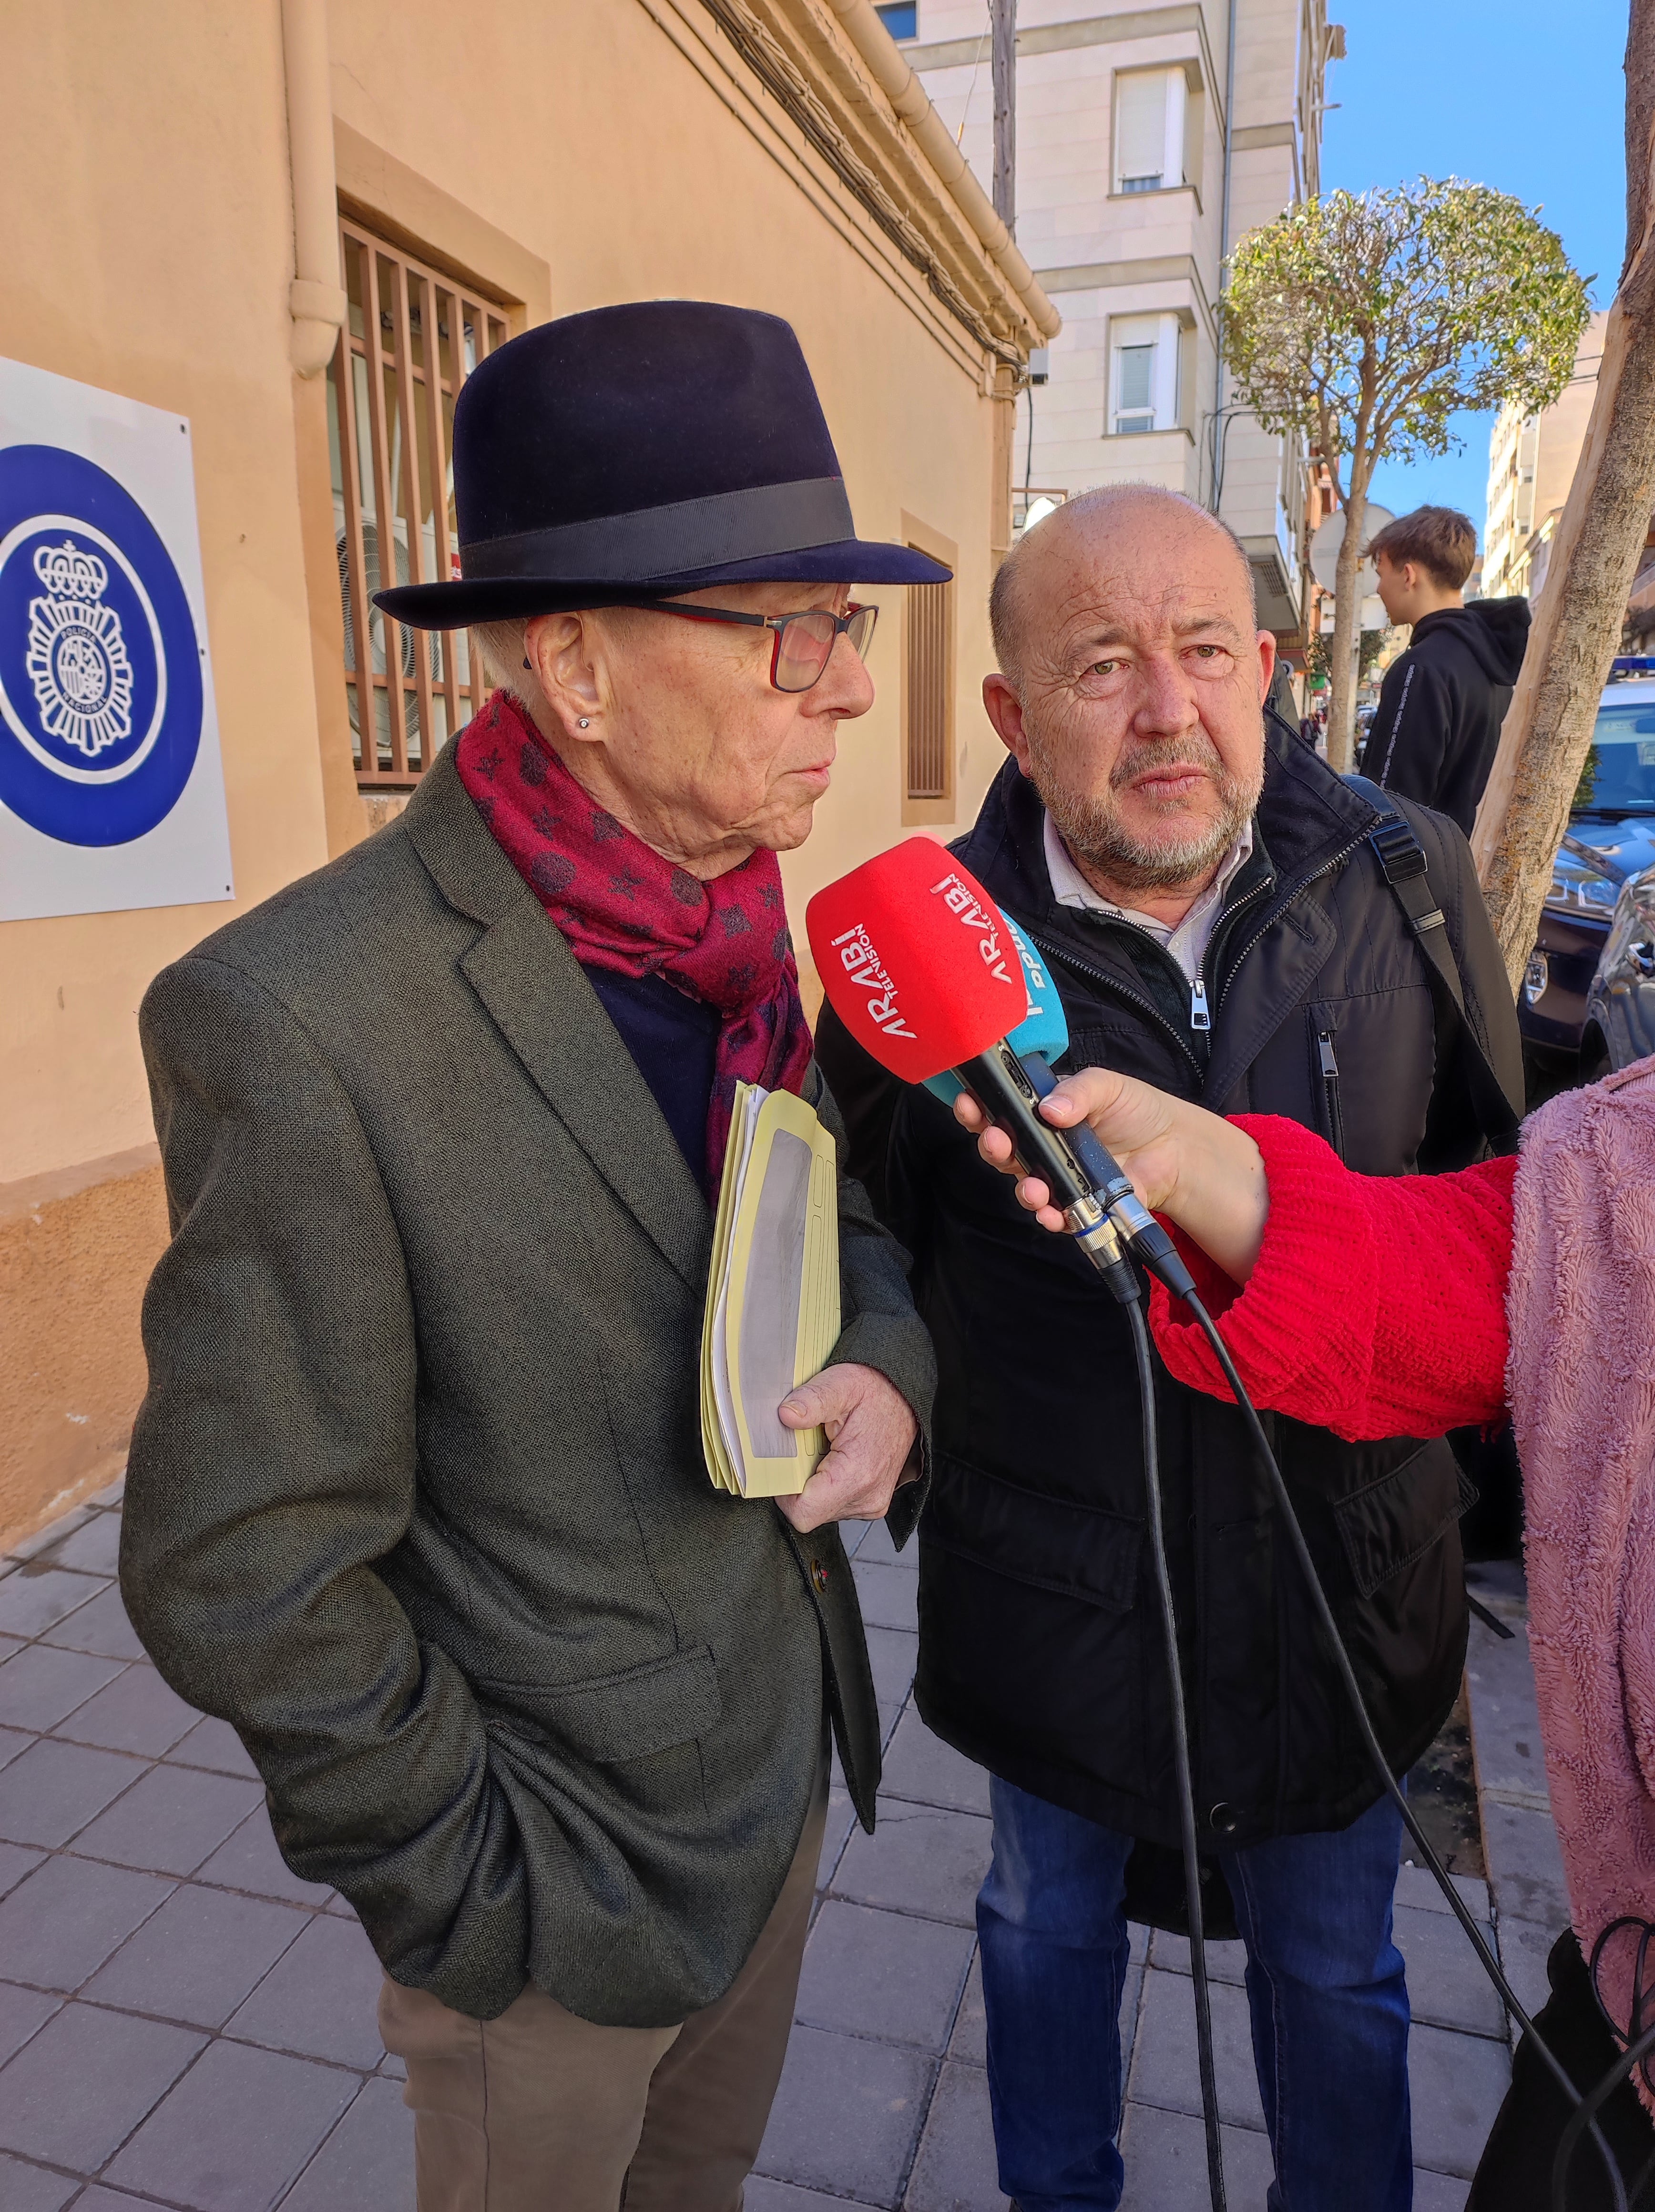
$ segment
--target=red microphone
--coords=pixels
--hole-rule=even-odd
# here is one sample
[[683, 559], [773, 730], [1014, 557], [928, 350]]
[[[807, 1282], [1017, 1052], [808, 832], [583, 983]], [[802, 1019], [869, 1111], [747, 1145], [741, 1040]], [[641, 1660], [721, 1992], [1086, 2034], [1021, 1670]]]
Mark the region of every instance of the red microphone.
[[982, 886], [935, 841], [917, 836], [825, 888], [809, 902], [805, 920], [809, 943], [827, 996], [854, 1038], [885, 1067], [907, 1083], [919, 1083], [973, 1059], [1024, 1021], [1030, 1008], [1021, 960], [999, 910]]
[[823, 889], [808, 904], [805, 926], [825, 995], [852, 1037], [885, 1069], [912, 1085], [949, 1071], [1010, 1139], [1021, 1171], [1041, 1178], [1084, 1252], [1124, 1303], [1139, 1297], [1137, 1279], [1121, 1255], [1121, 1236], [1178, 1295], [1193, 1285], [1167, 1233], [1139, 1202], [1129, 1180], [1088, 1127], [1063, 1133], [1040, 1116], [1039, 1103], [1056, 1082], [1039, 1053], [1021, 1056], [1008, 1039], [1031, 1011], [1021, 959], [997, 904], [968, 870], [931, 840], [916, 836]]

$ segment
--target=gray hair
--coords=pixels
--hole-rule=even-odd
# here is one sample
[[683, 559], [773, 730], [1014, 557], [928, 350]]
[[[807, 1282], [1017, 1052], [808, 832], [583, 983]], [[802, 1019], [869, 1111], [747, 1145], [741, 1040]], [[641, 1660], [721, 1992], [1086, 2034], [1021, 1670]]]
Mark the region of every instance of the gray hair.
[[992, 582], [989, 611], [991, 632], [999, 670], [1015, 684], [1021, 680], [1020, 618], [1018, 572], [1025, 548], [1034, 535], [1058, 526], [1064, 517], [1083, 518], [1116, 506], [1144, 501], [1180, 510], [1219, 532], [1234, 547], [1246, 578], [1249, 605], [1257, 622], [1256, 587], [1251, 560], [1243, 543], [1229, 524], [1183, 494], [1146, 482], [1131, 482], [1094, 488], [1070, 498], [1026, 533], [1003, 560]]
[[522, 680], [526, 653], [526, 636], [529, 617], [496, 621], [476, 626], [472, 633], [476, 649], [481, 653], [482, 673], [491, 686], [502, 689], [521, 703], [525, 691]]

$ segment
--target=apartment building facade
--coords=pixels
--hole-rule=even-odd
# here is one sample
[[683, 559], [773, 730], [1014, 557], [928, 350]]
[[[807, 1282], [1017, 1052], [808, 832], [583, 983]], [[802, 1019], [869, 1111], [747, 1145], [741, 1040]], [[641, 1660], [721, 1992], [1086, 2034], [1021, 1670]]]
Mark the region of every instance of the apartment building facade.
[[[688, 295], [768, 309], [793, 322], [816, 378], [863, 533], [916, 544], [955, 567], [955, 583], [888, 594], [872, 659], [878, 704], [847, 728], [815, 836], [784, 869], [795, 915], [815, 887], [918, 825], [945, 836], [972, 817], [1002, 749], [957, 708], [991, 664], [985, 605], [994, 562], [1010, 540], [1009, 443], [1022, 363], [1057, 320], [871, 11], [810, 0], [499, 0], [461, 15], [433, 0], [250, 0], [227, 10], [189, 0], [71, 0], [10, 22], [12, 70], [33, 88], [0, 149], [10, 246], [0, 303], [0, 472], [46, 436], [60, 483], [101, 471], [142, 507], [138, 445], [158, 451], [171, 505], [130, 529], [172, 534], [179, 570], [159, 623], [143, 614], [161, 587], [115, 526], [33, 517], [54, 541], [0, 553], [0, 1539], [23, 1534], [112, 1479], [144, 1384], [137, 1307], [167, 1224], [135, 1015], [150, 977], [223, 922], [342, 852], [396, 811], [479, 696], [468, 641], [405, 633], [369, 609], [379, 582], [448, 575], [458, 555], [448, 450], [455, 398], [478, 359], [545, 318], [625, 299]], [[194, 705], [179, 773], [204, 810], [205, 844], [133, 872], [144, 839], [106, 803], [97, 838], [65, 825], [74, 794], [149, 763], [183, 702]], [[27, 726], [27, 630], [83, 617], [44, 677], [115, 702], [60, 723], [70, 750]], [[16, 813], [17, 769], [59, 806]], [[97, 454], [75, 450], [79, 422], [95, 426]]]
[[[1327, 65], [1344, 54], [1343, 29], [1327, 21], [1325, 0], [1190, 0], [1105, 13], [1083, 0], [1021, 0], [1017, 12], [1016, 238], [1065, 325], [1049, 350], [1049, 381], [1031, 387], [1020, 413], [1013, 475], [1029, 501], [1122, 481], [1155, 481], [1215, 508], [1241, 537], [1253, 565], [1261, 617], [1295, 656], [1302, 651], [1307, 602], [1306, 520], [1321, 513], [1300, 441], [1269, 435], [1238, 403], [1222, 367], [1217, 311], [1224, 252], [1249, 231], [1318, 189]], [[991, 172], [992, 96], [985, 0], [917, 0], [881, 11], [979, 177]]]
[[1573, 373], [1556, 403], [1537, 415], [1526, 415], [1509, 404], [1500, 409], [1491, 432], [1487, 517], [1482, 561], [1482, 594], [1488, 597], [1537, 596], [1543, 582], [1552, 541], [1585, 441], [1603, 352], [1607, 310], [1592, 315], [1579, 342]]

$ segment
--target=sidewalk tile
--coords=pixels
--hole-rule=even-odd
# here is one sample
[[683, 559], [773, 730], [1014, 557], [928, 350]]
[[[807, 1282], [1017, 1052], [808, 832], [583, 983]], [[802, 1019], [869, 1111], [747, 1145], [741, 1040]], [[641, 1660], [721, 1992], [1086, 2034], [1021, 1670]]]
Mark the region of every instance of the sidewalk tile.
[[974, 1954], [959, 2006], [947, 2054], [951, 2061], [981, 2066], [986, 2065], [986, 2023], [982, 1987], [981, 1954]]
[[825, 1831], [818, 1862], [816, 1888], [824, 1890], [828, 1886], [851, 1831], [858, 1825], [855, 1812], [847, 1787], [838, 1778], [830, 1787]]
[[[1138, 2105], [1128, 2105], [1121, 2138], [1126, 2180], [1120, 2212], [1207, 2212], [1209, 2198], [1204, 2130], [1200, 2118]], [[1225, 2126], [1220, 2132], [1228, 2202], [1240, 2212], [1261, 2212], [1275, 2172], [1267, 2137], [1251, 2130]]]
[[177, 2079], [203, 2045], [201, 2037], [171, 2027], [72, 2002], [64, 2007], [0, 2073], [0, 2146], [83, 2172], [96, 2171]]
[[1501, 1966], [1519, 2002], [1532, 2017], [1548, 2000], [1550, 1991], [1546, 1966], [1550, 1950], [1562, 1930], [1561, 1924], [1537, 1923], [1502, 1915], [1498, 1929], [1498, 1948]]
[[917, 1632], [917, 1578], [902, 1566], [865, 1564], [860, 1557], [852, 1565], [864, 1622], [890, 1630]]
[[358, 2091], [357, 2076], [340, 2069], [221, 2040], [214, 2043], [112, 2162], [105, 2179], [112, 2185], [155, 2195], [203, 2212], [266, 2212], [305, 2165]]
[[[1395, 1899], [1396, 1905], [1451, 1915], [1451, 1908], [1430, 1869], [1406, 1859], [1399, 1868]], [[1479, 1923], [1487, 1923], [1492, 1918], [1488, 1883], [1480, 1877], [1451, 1875], [1450, 1878], [1462, 1901]]]
[[1409, 2038], [1409, 2071], [1415, 2156], [1422, 2165], [1440, 2173], [1471, 2177], [1510, 2080], [1510, 2054], [1505, 2044], [1422, 2025], [1414, 2028]]
[[83, 1855], [179, 1875], [191, 1874], [259, 1802], [262, 1793], [255, 1784], [196, 1770], [153, 1765], [120, 1802], [99, 1817], [76, 1838], [76, 1850]]
[[377, 2067], [385, 2053], [377, 2027], [377, 2006], [384, 1971], [359, 1923], [314, 1918], [227, 2022], [225, 2033], [236, 2039], [370, 2070]]
[[111, 1583], [99, 1595], [47, 1632], [45, 1640], [52, 1644], [113, 1658], [136, 1660], [145, 1656], [142, 1646], [125, 1612], [118, 1586]]
[[918, 1571], [918, 1541], [912, 1534], [904, 1550], [899, 1553], [893, 1543], [888, 1525], [883, 1520], [864, 1524], [864, 1532], [857, 1547], [854, 1555], [858, 1562], [897, 1567], [906, 1571]]
[[5, 1896], [35, 1867], [40, 1863], [43, 1855], [37, 1850], [0, 1842], [0, 1897]]
[[67, 1993], [76, 1990], [167, 1899], [172, 1884], [152, 1875], [95, 1864], [68, 1856], [50, 1857], [0, 1905], [0, 1974], [9, 1979]]
[[[1398, 1906], [1394, 1912], [1394, 1937], [1404, 1958], [1413, 2021], [1499, 2038], [1506, 2033], [1505, 2007], [1458, 1921], [1450, 1915]], [[1494, 1948], [1493, 1930], [1485, 1927], [1484, 1937]]]
[[50, 1729], [120, 1674], [123, 1663], [38, 1644], [23, 1649], [0, 1667], [0, 1724], [38, 1732]]
[[985, 2073], [975, 2067], [944, 2063], [933, 2098], [904, 2201], [905, 2212], [1007, 2212], [1008, 2201], [1000, 2191]]
[[125, 1486], [125, 1474], [123, 1468], [123, 1473], [102, 1490], [94, 1494], [85, 1502], [91, 1506], [109, 1509], [118, 1506], [123, 1499]]
[[52, 1628], [113, 1586], [106, 1579], [80, 1575], [53, 1568], [27, 1566], [7, 1578], [0, 1587], [0, 1631], [27, 1638], [33, 1638]]
[[875, 1524], [870, 1522], [857, 1519], [848, 1519], [837, 1523], [840, 1540], [847, 1557], [854, 1558], [861, 1544]]
[[53, 1732], [63, 1739], [155, 1758], [167, 1753], [195, 1723], [199, 1715], [167, 1686], [151, 1665], [133, 1665], [57, 1725]]
[[[1557, 1834], [1549, 1814], [1502, 1805], [1484, 1798], [1481, 1806], [1485, 1856], [1489, 1871], [1490, 1886], [1501, 1920], [1509, 1916], [1532, 1922], [1551, 1923], [1561, 1929], [1571, 1917]], [[7, 1774], [0, 1774], [0, 1790], [3, 1790]]]
[[881, 2207], [896, 2206], [923, 2119], [935, 2063], [913, 2051], [806, 2027], [796, 2027], [757, 2165], [764, 2174]]
[[948, 2040], [973, 1948], [971, 1931], [829, 1899], [823, 1907], [806, 1946], [795, 2017], [807, 2025], [902, 2043], [941, 2053]]
[[[7, 1983], [0, 1983], [0, 2067], [9, 2061], [58, 2008], [60, 2001], [57, 1996]], [[0, 2191], [0, 2206], [5, 2203], [3, 2191]]]
[[989, 1774], [933, 1735], [912, 1705], [901, 1717], [885, 1757], [882, 1790], [899, 1798], [981, 1814], [989, 1813]]
[[94, 2185], [75, 2201], [71, 2212], [157, 2212], [153, 2200], [134, 2197], [125, 2192], [109, 2190], [100, 2185]]
[[870, 1626], [867, 1630], [867, 1643], [882, 1729], [886, 1731], [907, 1698], [912, 1686], [918, 1655], [918, 1634]]
[[[1201, 2101], [1191, 1978], [1150, 1967], [1146, 1972], [1128, 2088], [1129, 2096], [1137, 2104], [1200, 2115]], [[1221, 2117], [1225, 2124], [1263, 2130], [1264, 2118], [1258, 2088], [1246, 1998], [1243, 1990], [1224, 1983], [1209, 1984], [1215, 2060]]]
[[1414, 2176], [1414, 2212], [1464, 2212], [1470, 2185], [1468, 2180], [1416, 2168]]
[[749, 2177], [744, 2188], [743, 2202], [744, 2212], [845, 2212], [845, 2208], [863, 2201], [799, 2188], [789, 2184], [755, 2174]]
[[276, 1843], [267, 1810], [259, 1805], [197, 1873], [196, 1879], [202, 1882], [295, 1903], [324, 1905], [332, 1893], [328, 1886], [302, 1881], [288, 1869]]
[[201, 1719], [166, 1755], [169, 1763], [192, 1766], [253, 1780], [260, 1779], [257, 1768], [233, 1729], [226, 1721], [209, 1716]]
[[6, 1557], [12, 1563], [21, 1565], [38, 1558], [67, 1540], [70, 1535], [94, 1517], [94, 1509], [88, 1500], [9, 1547]]
[[0, 1838], [14, 1842], [55, 1847], [64, 1843], [141, 1776], [144, 1769], [131, 1759], [114, 1753], [45, 1740], [39, 1742], [0, 1772]]
[[1482, 1791], [1546, 1795], [1547, 1788], [1537, 1699], [1526, 1627], [1519, 1620], [1510, 1622], [1515, 1632], [1510, 1641], [1495, 1638], [1482, 1624], [1472, 1620], [1466, 1668], [1470, 1694], [1472, 1733], [1478, 1788]]
[[27, 1748], [36, 1739], [31, 1732], [0, 1727], [0, 1769], [9, 1764]]
[[[1246, 1960], [1245, 1945], [1240, 1940], [1207, 1942], [1204, 1947], [1209, 1981], [1243, 1986]], [[1191, 1973], [1188, 1936], [1175, 1936], [1161, 1929], [1150, 1931], [1149, 1960], [1155, 1967], [1187, 1976]]]
[[45, 1551], [52, 1565], [104, 1577], [115, 1577], [118, 1569], [120, 1534], [120, 1516], [94, 1513]]
[[190, 1884], [179, 1887], [165, 1905], [107, 1960], [83, 1993], [89, 2000], [209, 2028], [219, 2028], [306, 1926], [309, 1916], [290, 1906]]
[[[82, 2184], [0, 2154], [0, 2204], [8, 2212], [60, 2212]], [[99, 2212], [85, 2197], [79, 2201], [92, 2212]]]
[[852, 1837], [833, 1882], [834, 1893], [859, 1903], [906, 1911], [974, 1926], [974, 1899], [989, 1862], [991, 1823], [979, 1816], [916, 1806], [881, 1797], [876, 1834], [858, 1832]]
[[394, 2082], [372, 2079], [367, 2083], [283, 2202], [281, 2212], [412, 2212], [415, 2194], [414, 2120]]

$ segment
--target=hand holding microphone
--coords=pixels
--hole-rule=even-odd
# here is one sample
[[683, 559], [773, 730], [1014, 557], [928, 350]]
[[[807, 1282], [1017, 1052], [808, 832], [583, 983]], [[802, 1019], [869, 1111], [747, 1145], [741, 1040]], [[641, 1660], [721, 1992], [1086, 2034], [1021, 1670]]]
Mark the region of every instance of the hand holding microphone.
[[[1056, 1088], [1046, 1054], [1058, 1056], [1069, 1042], [1060, 1006], [1030, 948], [1022, 950], [993, 901], [967, 870], [931, 840], [915, 837], [817, 893], [806, 912], [810, 944], [827, 996], [850, 1032], [880, 1064], [912, 1084], [950, 1076], [1005, 1133], [1024, 1174], [1039, 1179], [1070, 1232], [1125, 1303], [1137, 1299], [1137, 1280], [1122, 1257], [1122, 1241], [1178, 1295], [1193, 1286], [1170, 1238], [1140, 1201], [1127, 1177], [1084, 1123], [1065, 1133], [1040, 1115], [1040, 1102]], [[1044, 988], [1033, 1005], [1028, 983], [1031, 972]]]

